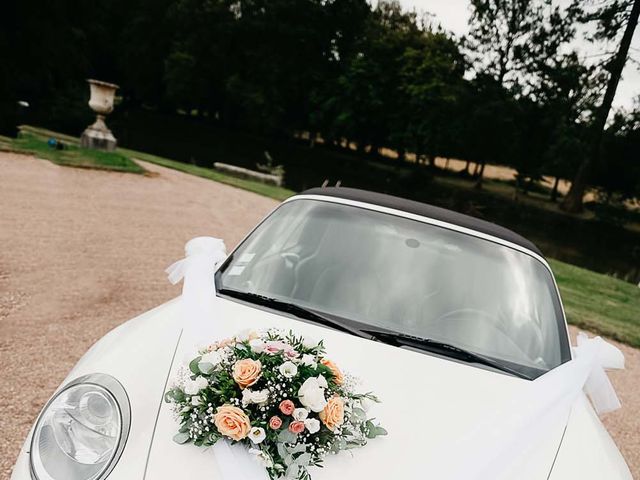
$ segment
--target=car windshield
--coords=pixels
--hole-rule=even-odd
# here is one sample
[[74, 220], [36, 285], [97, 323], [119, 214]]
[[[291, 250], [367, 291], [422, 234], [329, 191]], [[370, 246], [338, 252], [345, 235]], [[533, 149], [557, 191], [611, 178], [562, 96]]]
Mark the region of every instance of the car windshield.
[[310, 199], [297, 199], [282, 205], [248, 236], [221, 269], [217, 280], [219, 288], [257, 294], [306, 308], [363, 329], [379, 329], [443, 342], [492, 358], [535, 377], [569, 359], [567, 334], [555, 286], [549, 270], [536, 258], [513, 248], [465, 233], [400, 216], [334, 202]]

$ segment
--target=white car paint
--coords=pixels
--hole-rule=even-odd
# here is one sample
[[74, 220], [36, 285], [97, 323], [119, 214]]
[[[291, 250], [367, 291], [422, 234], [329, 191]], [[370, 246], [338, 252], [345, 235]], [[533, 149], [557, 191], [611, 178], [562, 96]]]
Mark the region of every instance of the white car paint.
[[[373, 391], [383, 400], [371, 413], [389, 430], [389, 435], [370, 442], [366, 448], [329, 457], [323, 469], [311, 469], [314, 480], [345, 478], [376, 480], [429, 478], [429, 464], [445, 456], [452, 463], [464, 461], [465, 452], [457, 450], [458, 439], [498, 408], [503, 400], [516, 395], [526, 380], [432, 355], [370, 341], [236, 301], [216, 297], [210, 299], [216, 312], [209, 324], [196, 324], [180, 316], [179, 304], [174, 300], [121, 325], [97, 342], [80, 360], [62, 384], [86, 374], [103, 373], [111, 375], [121, 382], [128, 394], [132, 412], [131, 428], [124, 452], [109, 476], [110, 480], [166, 480], [178, 478], [219, 478], [216, 460], [210, 451], [189, 445], [179, 445], [171, 441], [177, 427], [169, 405], [163, 401], [168, 379], [174, 378], [179, 368], [192, 357], [196, 347], [216, 339], [212, 329], [229, 336], [247, 328], [257, 329], [275, 327], [294, 330], [298, 333], [324, 340], [329, 356], [351, 373], [364, 380], [363, 389]], [[575, 406], [568, 420], [555, 426], [546, 443], [528, 455], [526, 465], [517, 465], [509, 478], [521, 480], [626, 480], [632, 477], [626, 464], [584, 396]], [[28, 463], [29, 433], [12, 474], [12, 480], [31, 479]], [[322, 197], [323, 201], [357, 204], [343, 200]]]

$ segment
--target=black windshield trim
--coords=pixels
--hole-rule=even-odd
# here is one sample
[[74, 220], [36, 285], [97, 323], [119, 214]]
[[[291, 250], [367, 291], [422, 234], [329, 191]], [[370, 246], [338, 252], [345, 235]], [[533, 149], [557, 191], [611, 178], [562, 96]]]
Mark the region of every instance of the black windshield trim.
[[445, 222], [499, 238], [525, 248], [542, 257], [542, 252], [534, 243], [515, 232], [499, 225], [447, 209], [412, 200], [381, 193], [346, 187], [327, 187], [323, 188], [315, 188], [304, 191], [298, 195], [319, 195], [361, 202], [393, 209], [426, 217]]

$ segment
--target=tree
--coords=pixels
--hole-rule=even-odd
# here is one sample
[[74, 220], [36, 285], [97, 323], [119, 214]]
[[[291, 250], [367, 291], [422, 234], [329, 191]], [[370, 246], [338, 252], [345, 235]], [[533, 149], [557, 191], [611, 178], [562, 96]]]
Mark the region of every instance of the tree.
[[620, 31], [624, 28], [617, 51], [608, 64], [609, 77], [602, 101], [596, 111], [592, 127], [591, 142], [589, 150], [577, 171], [570, 189], [561, 206], [566, 212], [577, 213], [583, 209], [583, 199], [593, 166], [597, 164], [600, 157], [604, 130], [611, 107], [628, 55], [630, 45], [640, 14], [640, 0], [612, 0], [584, 17], [585, 21], [597, 21], [596, 38], [612, 40], [618, 37]]
[[[544, 17], [543, 2], [526, 0], [471, 0], [472, 13], [470, 19], [470, 32], [465, 42], [468, 53], [473, 61], [476, 74], [481, 73], [492, 77], [498, 85], [515, 94], [518, 90], [520, 78], [519, 74], [524, 70], [525, 60], [524, 50], [530, 42], [537, 25], [543, 23]], [[482, 158], [476, 187], [481, 188], [485, 164], [488, 159]]]
[[325, 110], [331, 109], [333, 117], [331, 132], [332, 138], [344, 138], [356, 142], [362, 153], [369, 146], [374, 155], [380, 145], [395, 146], [403, 150], [403, 137], [394, 136], [395, 125], [401, 110], [400, 103], [400, 75], [403, 55], [408, 48], [420, 48], [423, 32], [417, 27], [415, 14], [403, 12], [398, 2], [385, 2], [381, 1], [366, 21], [361, 37], [351, 51], [351, 55], [345, 58], [342, 71], [335, 81], [333, 95], [326, 99]]
[[465, 60], [454, 40], [441, 31], [424, 31], [419, 47], [409, 47], [402, 53], [400, 71], [400, 99], [396, 107], [400, 113], [393, 135], [400, 140], [404, 147], [412, 150], [418, 159], [426, 154], [431, 165], [436, 155], [451, 155], [455, 149], [454, 145], [459, 139], [454, 136], [456, 123], [463, 114], [459, 109], [464, 83]]

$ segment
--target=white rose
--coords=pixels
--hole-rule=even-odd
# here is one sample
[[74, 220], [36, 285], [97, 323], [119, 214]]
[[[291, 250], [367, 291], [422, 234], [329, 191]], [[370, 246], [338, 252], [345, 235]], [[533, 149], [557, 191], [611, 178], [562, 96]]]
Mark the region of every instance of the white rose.
[[[321, 376], [309, 378], [303, 383], [298, 392], [299, 401], [304, 406], [317, 413], [318, 412], [322, 411], [327, 404], [324, 394], [324, 388], [320, 385], [319, 378], [323, 378]], [[326, 386], [326, 381], [324, 383]]]
[[260, 427], [254, 427], [250, 430], [249, 437], [254, 444], [258, 444], [265, 440], [266, 436], [266, 433], [264, 429]]
[[309, 433], [313, 434], [319, 431], [320, 427], [320, 423], [318, 419], [310, 418], [308, 418], [304, 420], [305, 429], [306, 428], [309, 432]]
[[309, 411], [305, 408], [296, 408], [293, 413], [293, 416], [294, 420], [301, 421], [305, 420], [308, 416]]
[[196, 396], [194, 396], [191, 398], [191, 402], [193, 406], [198, 406], [201, 404], [201, 400], [200, 397]]
[[195, 380], [188, 380], [185, 385], [184, 392], [189, 395], [195, 395], [201, 390], [208, 386], [208, 382], [206, 378], [199, 376], [197, 376]]
[[317, 366], [317, 363], [314, 356], [310, 354], [304, 354], [301, 360], [301, 364], [307, 366], [314, 368]]
[[244, 407], [245, 407], [252, 403], [252, 393], [253, 393], [249, 388], [245, 388], [242, 392], [242, 403]]
[[245, 388], [242, 392], [242, 403], [244, 407], [245, 407], [252, 403], [259, 404], [266, 403], [269, 398], [269, 393], [267, 389], [265, 389], [258, 391], [253, 391], [249, 388]]
[[273, 467], [273, 462], [270, 456], [264, 452], [259, 449], [250, 448], [248, 451], [251, 454], [255, 456], [255, 457], [260, 463], [263, 467], [268, 468]]
[[250, 346], [252, 351], [259, 354], [263, 352], [264, 351], [265, 343], [260, 339], [251, 339], [249, 343]]
[[324, 376], [320, 375], [319, 374], [317, 378], [318, 384], [321, 388], [328, 388], [328, 385], [326, 380]]
[[287, 361], [280, 365], [279, 370], [282, 375], [287, 378], [292, 378], [297, 375], [297, 367], [294, 363], [290, 361]]
[[248, 341], [253, 338], [255, 339], [259, 334], [255, 330], [249, 329], [245, 329], [235, 336], [236, 343], [237, 342], [244, 342]]
[[201, 359], [199, 363], [211, 363], [214, 367], [218, 365], [223, 359], [223, 355], [218, 351], [213, 351], [202, 355]]
[[312, 349], [318, 347], [319, 343], [316, 339], [310, 336], [306, 337], [302, 340], [302, 342], [303, 346], [308, 349]]
[[266, 389], [264, 389], [259, 391], [255, 391], [251, 393], [251, 399], [252, 403], [258, 404], [262, 404], [267, 402], [269, 398], [269, 391]]

